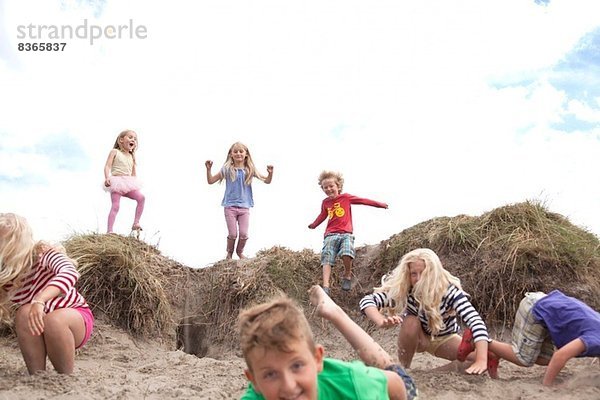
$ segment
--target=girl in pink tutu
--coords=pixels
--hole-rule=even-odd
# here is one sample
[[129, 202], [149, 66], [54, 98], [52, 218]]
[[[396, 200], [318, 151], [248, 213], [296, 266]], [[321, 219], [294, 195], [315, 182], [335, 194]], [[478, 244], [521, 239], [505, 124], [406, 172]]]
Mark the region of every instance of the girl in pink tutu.
[[135, 153], [138, 144], [137, 135], [133, 130], [125, 130], [118, 135], [113, 148], [110, 152], [104, 168], [105, 181], [104, 182], [105, 190], [110, 192], [112, 205], [109, 213], [107, 230], [108, 234], [113, 232], [113, 227], [120, 205], [120, 200], [122, 196], [135, 200], [137, 204], [132, 230], [138, 233], [142, 230], [139, 222], [144, 209], [145, 197], [140, 191], [141, 186], [136, 176], [136, 166]]

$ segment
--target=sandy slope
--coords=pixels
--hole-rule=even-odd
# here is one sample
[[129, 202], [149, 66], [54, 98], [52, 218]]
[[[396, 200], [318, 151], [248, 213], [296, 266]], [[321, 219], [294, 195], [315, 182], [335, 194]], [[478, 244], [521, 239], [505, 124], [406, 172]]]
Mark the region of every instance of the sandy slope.
[[[243, 374], [244, 361], [237, 354], [231, 353], [220, 354], [218, 358], [198, 358], [180, 351], [168, 350], [174, 346], [170, 343], [134, 341], [126, 334], [105, 323], [100, 322], [91, 341], [76, 357], [76, 374], [69, 376], [58, 375], [53, 370], [34, 376], [27, 375], [20, 353], [13, 338], [0, 338], [0, 400], [9, 399], [212, 399], [239, 398], [246, 384]], [[545, 389], [540, 383], [544, 369], [540, 366], [527, 369], [513, 366], [505, 362], [501, 364], [500, 380], [492, 380], [485, 376], [469, 376], [455, 372], [439, 373], [429, 370], [445, 363], [428, 355], [417, 355], [411, 373], [417, 381], [422, 399], [454, 400], [459, 399], [560, 399], [595, 400], [600, 399], [600, 362], [596, 359], [585, 358], [572, 361], [560, 375], [562, 387]], [[315, 332], [318, 340], [324, 344], [329, 355], [348, 360], [355, 358], [354, 353], [337, 332], [329, 327], [315, 326]], [[391, 331], [377, 331], [372, 334], [389, 352], [395, 352], [395, 333]]]

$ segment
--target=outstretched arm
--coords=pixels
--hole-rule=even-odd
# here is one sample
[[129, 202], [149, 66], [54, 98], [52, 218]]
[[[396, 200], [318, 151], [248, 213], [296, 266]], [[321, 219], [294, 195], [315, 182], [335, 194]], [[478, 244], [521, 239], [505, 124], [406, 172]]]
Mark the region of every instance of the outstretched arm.
[[386, 317], [378, 311], [376, 307], [368, 307], [363, 310], [366, 316], [380, 328], [390, 328], [394, 326], [400, 325], [403, 321], [402, 317], [398, 315], [394, 315]]
[[392, 306], [392, 303], [385, 292], [378, 292], [366, 295], [360, 300], [359, 305], [362, 312], [373, 322], [380, 328], [388, 328], [399, 325], [403, 322], [403, 317], [399, 315], [385, 316], [380, 312], [380, 309]]
[[208, 184], [212, 184], [222, 179], [222, 173], [220, 170], [217, 174], [213, 175], [211, 171], [213, 165], [213, 161], [209, 160], [208, 159], [205, 163], [206, 169], [206, 175]]
[[375, 207], [380, 208], [388, 209], [388, 204], [386, 203], [380, 202], [373, 200], [352, 195], [350, 195], [350, 203], [353, 204], [366, 205]]
[[267, 173], [268, 173], [265, 179], [264, 178], [264, 183], [269, 184], [271, 183], [273, 175], [273, 166], [271, 165], [267, 165]]
[[553, 384], [554, 380], [558, 374], [566, 364], [568, 360], [579, 355], [585, 351], [585, 345], [581, 339], [577, 338], [562, 347], [554, 353], [547, 367], [543, 380], [543, 385], [548, 386]]

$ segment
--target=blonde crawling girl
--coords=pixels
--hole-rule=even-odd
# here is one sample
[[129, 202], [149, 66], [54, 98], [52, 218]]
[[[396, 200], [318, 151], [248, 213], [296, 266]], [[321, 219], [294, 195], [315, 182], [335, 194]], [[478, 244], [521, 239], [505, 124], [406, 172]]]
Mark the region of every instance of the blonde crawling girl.
[[47, 356], [58, 373], [71, 374], [74, 368], [75, 349], [83, 346], [91, 336], [94, 323], [94, 318], [84, 298], [75, 288], [79, 275], [74, 262], [64, 254], [64, 249], [53, 247], [43, 242], [35, 242], [29, 225], [23, 217], [9, 213], [1, 213], [0, 218], [0, 322], [13, 323], [12, 312], [15, 308], [14, 322], [19, 346], [30, 375], [46, 369]]
[[[240, 142], [236, 142], [229, 149], [226, 160], [219, 172], [214, 175], [210, 172], [214, 162], [210, 160], [205, 161], [208, 185], [225, 180], [226, 184], [225, 193], [222, 201], [228, 233], [227, 240], [227, 259], [232, 259], [234, 249], [240, 259], [245, 258], [243, 253], [248, 237], [250, 208], [254, 206], [253, 196], [251, 183], [253, 178], [255, 177], [267, 184], [271, 184], [273, 173], [273, 165], [267, 165], [267, 176], [261, 175], [256, 168], [248, 147]], [[239, 235], [236, 247], [235, 242]]]
[[[488, 345], [489, 337], [485, 323], [470, 302], [468, 294], [462, 290], [459, 279], [444, 269], [438, 255], [430, 249], [423, 248], [411, 251], [403, 256], [398, 266], [385, 278], [381, 287], [375, 289], [375, 293], [365, 296], [360, 302], [360, 308], [378, 327], [387, 328], [401, 324], [398, 339], [398, 357], [404, 367], [409, 368], [415, 352], [427, 352], [435, 356], [450, 360], [458, 360], [459, 348], [467, 345], [457, 333], [459, 329], [456, 316], [461, 318], [471, 331], [476, 354], [469, 356], [472, 363], [465, 371], [471, 374], [480, 374], [488, 370], [491, 377], [496, 377], [498, 360], [494, 357], [488, 361]], [[391, 309], [393, 315], [385, 317], [379, 310], [386, 307]], [[402, 316], [397, 315], [396, 311], [402, 311]]]

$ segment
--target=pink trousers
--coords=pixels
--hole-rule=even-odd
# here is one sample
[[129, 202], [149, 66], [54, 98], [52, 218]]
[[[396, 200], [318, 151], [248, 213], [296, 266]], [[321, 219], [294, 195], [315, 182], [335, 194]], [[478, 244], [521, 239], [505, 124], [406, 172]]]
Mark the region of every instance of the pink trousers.
[[225, 207], [224, 210], [225, 219], [228, 231], [228, 239], [236, 239], [239, 233], [239, 239], [248, 239], [249, 220], [250, 212], [249, 208], [233, 207]]

